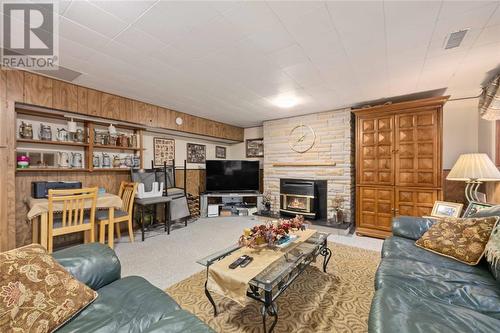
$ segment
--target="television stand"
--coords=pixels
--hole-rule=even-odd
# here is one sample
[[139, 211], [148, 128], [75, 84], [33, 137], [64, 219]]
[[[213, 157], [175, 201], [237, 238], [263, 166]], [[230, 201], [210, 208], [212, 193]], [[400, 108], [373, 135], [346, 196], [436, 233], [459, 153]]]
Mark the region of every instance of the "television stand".
[[[200, 217], [207, 217], [208, 213], [208, 204], [209, 198], [217, 198], [224, 202], [224, 199], [234, 198], [238, 198], [244, 200], [244, 198], [256, 198], [256, 206], [258, 211], [263, 210], [262, 194], [258, 192], [221, 192], [217, 193], [212, 192], [200, 194]], [[222, 207], [226, 206], [222, 202]], [[228, 204], [229, 207], [233, 205]]]

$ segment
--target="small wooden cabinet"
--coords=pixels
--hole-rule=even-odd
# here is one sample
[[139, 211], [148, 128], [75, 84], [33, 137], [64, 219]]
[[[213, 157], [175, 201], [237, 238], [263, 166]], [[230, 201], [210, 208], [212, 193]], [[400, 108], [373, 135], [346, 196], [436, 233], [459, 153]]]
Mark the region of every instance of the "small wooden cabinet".
[[442, 108], [448, 97], [438, 97], [355, 110], [356, 120], [356, 229], [358, 234], [380, 237], [385, 237], [391, 234], [392, 217], [400, 215], [420, 216], [430, 214], [435, 201], [442, 197]]

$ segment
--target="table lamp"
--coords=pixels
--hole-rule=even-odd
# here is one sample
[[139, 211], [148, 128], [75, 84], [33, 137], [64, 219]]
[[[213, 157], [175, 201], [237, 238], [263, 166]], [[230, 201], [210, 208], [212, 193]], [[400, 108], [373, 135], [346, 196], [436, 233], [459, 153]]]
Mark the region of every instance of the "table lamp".
[[468, 202], [475, 201], [479, 201], [477, 191], [482, 182], [489, 181], [496, 181], [500, 180], [500, 172], [498, 169], [487, 155], [482, 153], [475, 153], [471, 154], [462, 154], [458, 159], [446, 178], [447, 180], [458, 181], [466, 181], [465, 195]]

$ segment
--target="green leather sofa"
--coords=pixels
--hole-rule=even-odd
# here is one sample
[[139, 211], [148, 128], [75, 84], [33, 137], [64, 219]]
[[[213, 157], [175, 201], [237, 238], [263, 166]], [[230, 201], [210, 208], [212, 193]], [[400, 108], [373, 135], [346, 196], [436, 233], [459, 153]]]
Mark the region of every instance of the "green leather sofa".
[[165, 332], [173, 333], [182, 332], [202, 333], [203, 332], [215, 332], [195, 316], [181, 309], [179, 305], [167, 294], [140, 277], [132, 276], [121, 278], [121, 266], [117, 256], [110, 248], [99, 243], [91, 243], [77, 246], [55, 252], [52, 256], [76, 278], [98, 292], [98, 297], [95, 301], [64, 325], [57, 332], [71, 332], [75, 333], [84, 332], [102, 333], [121, 332], [146, 332], [150, 333]]
[[416, 247], [415, 242], [434, 222], [430, 219], [401, 216], [393, 220], [393, 236], [383, 241], [382, 258], [375, 277], [375, 292], [369, 317], [369, 332], [374, 333], [427, 333], [432, 332], [447, 333], [473, 332], [475, 333], [500, 332], [500, 280], [496, 280], [495, 276], [500, 277], [499, 272], [494, 271], [484, 259], [479, 266], [470, 266]]

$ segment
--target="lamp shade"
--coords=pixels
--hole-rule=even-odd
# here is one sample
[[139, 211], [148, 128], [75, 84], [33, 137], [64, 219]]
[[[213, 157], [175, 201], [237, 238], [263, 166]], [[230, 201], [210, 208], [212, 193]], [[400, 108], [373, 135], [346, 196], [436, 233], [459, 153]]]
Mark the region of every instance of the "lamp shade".
[[460, 156], [448, 175], [446, 179], [448, 180], [467, 181], [471, 180], [484, 181], [493, 181], [500, 180], [500, 172], [488, 156], [488, 155], [480, 153], [475, 153], [473, 154], [462, 154]]

